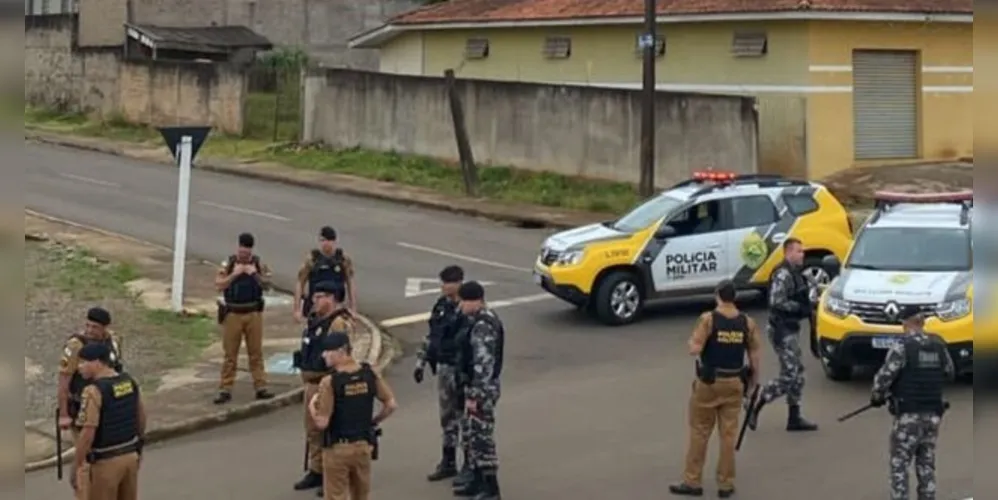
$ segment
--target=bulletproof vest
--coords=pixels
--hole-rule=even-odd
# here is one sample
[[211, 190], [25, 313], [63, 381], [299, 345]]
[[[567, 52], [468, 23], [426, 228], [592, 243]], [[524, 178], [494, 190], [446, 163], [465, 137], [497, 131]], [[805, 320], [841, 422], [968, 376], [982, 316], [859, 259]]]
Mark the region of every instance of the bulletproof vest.
[[[73, 374], [70, 380], [69, 387], [70, 405], [68, 409], [71, 417], [75, 417], [79, 410], [80, 397], [83, 390], [90, 382], [83, 377], [77, 370]], [[111, 335], [106, 340], [98, 340], [92, 339], [82, 334], [73, 334], [69, 339], [75, 339], [81, 342], [84, 346], [93, 343], [107, 343], [111, 352], [110, 359], [112, 363], [111, 367], [118, 372], [123, 371], [123, 367], [119, 350], [117, 343]]]
[[309, 292], [309, 298], [315, 286], [321, 282], [331, 282], [336, 283], [341, 286], [345, 286], [346, 280], [345, 258], [342, 249], [336, 249], [332, 256], [327, 256], [317, 249], [312, 251], [312, 265], [308, 276]]
[[497, 380], [501, 373], [503, 365], [504, 343], [504, 328], [498, 317], [490, 310], [483, 309], [474, 316], [465, 321], [466, 327], [461, 330], [462, 336], [460, 340], [460, 369], [463, 374], [463, 381], [470, 381], [474, 376], [475, 371], [474, 354], [474, 349], [471, 342], [471, 332], [478, 323], [485, 322], [489, 324], [497, 334], [497, 343], [495, 355], [495, 365], [492, 379]]
[[942, 413], [944, 409], [943, 390], [946, 380], [945, 366], [947, 353], [944, 344], [934, 339], [924, 343], [909, 337], [904, 341], [905, 357], [905, 366], [901, 371], [892, 389], [892, 397], [896, 414], [911, 413]]
[[455, 364], [457, 356], [457, 339], [458, 331], [461, 327], [463, 315], [458, 311], [456, 303], [446, 297], [440, 297], [434, 307], [429, 323], [432, 336], [438, 339], [437, 351], [439, 362]]
[[373, 428], [373, 419], [374, 403], [377, 392], [377, 377], [370, 365], [362, 362], [361, 369], [353, 373], [339, 372], [332, 372], [332, 388], [334, 399], [334, 410], [327, 428], [323, 434], [323, 447], [329, 447], [342, 440], [351, 441], [359, 441], [369, 437]]
[[[337, 309], [329, 317], [321, 318], [313, 315], [309, 317], [308, 324], [304, 329], [302, 334], [301, 361], [303, 371], [320, 372], [324, 372], [328, 370], [325, 362], [322, 357], [322, 350], [321, 345], [325, 337], [332, 332], [332, 324], [337, 317], [349, 313], [344, 309]], [[335, 332], [338, 333], [350, 333], [348, 332]]]
[[139, 433], [138, 424], [139, 390], [137, 385], [131, 377], [126, 374], [120, 374], [114, 377], [99, 379], [93, 382], [101, 393], [102, 401], [100, 412], [100, 422], [96, 431], [92, 447], [95, 452], [127, 443], [137, 438]]
[[712, 311], [712, 330], [705, 344], [700, 360], [702, 365], [716, 369], [734, 372], [743, 368], [749, 332], [747, 315], [739, 313], [735, 318], [729, 318], [717, 311]]
[[[262, 285], [257, 277], [241, 274], [233, 279], [223, 293], [223, 297], [227, 306], [262, 307], [264, 290]], [[227, 273], [231, 273], [233, 268], [237, 262], [237, 257], [234, 255], [229, 257]], [[261, 269], [259, 257], [254, 255], [251, 262], [256, 268], [258, 273]]]
[[[806, 312], [810, 310], [811, 306], [810, 301], [810, 288], [806, 279], [801, 273], [799, 269], [796, 269], [785, 261], [775, 268], [771, 276], [775, 277], [781, 270], [785, 269], [789, 271], [792, 278], [792, 289], [789, 294], [790, 299], [797, 302], [801, 305], [802, 310]], [[776, 320], [781, 320], [784, 322], [796, 322], [800, 320], [800, 317], [792, 316], [788, 316], [778, 311], [770, 311], [770, 318]], [[771, 280], [769, 289], [773, 288]]]

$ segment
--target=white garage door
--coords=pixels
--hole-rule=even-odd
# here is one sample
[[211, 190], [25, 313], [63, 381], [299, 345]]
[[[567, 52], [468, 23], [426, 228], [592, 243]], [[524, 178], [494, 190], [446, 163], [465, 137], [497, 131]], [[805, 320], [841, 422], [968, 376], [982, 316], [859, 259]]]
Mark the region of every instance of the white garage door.
[[855, 159], [859, 160], [916, 158], [918, 149], [917, 90], [917, 53], [909, 51], [853, 51], [853, 91]]

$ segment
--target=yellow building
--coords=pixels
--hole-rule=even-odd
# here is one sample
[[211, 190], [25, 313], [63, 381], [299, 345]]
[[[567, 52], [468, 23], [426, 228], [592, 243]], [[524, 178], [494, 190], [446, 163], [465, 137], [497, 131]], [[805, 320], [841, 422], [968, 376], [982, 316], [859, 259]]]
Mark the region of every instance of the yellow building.
[[[758, 0], [763, 12], [737, 11], [745, 2], [733, 0], [674, 0], [658, 11], [657, 76], [659, 90], [722, 94], [746, 94], [758, 97], [760, 120], [760, 165], [765, 171], [818, 179], [850, 166], [961, 158], [973, 156], [971, 101], [973, 87], [972, 0]], [[351, 48], [379, 48], [382, 72], [439, 76], [452, 67], [460, 77], [639, 88], [642, 63], [637, 44], [642, 28], [642, 0], [583, 2], [575, 0], [453, 0], [407, 13], [351, 39]]]

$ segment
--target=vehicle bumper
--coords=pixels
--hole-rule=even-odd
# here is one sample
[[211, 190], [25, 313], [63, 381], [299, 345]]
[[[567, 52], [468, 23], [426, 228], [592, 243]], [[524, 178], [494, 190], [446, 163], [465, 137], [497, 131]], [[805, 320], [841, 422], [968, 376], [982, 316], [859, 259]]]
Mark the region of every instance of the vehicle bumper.
[[558, 279], [557, 273], [551, 273], [552, 269], [542, 265], [539, 261], [535, 266], [533, 273], [534, 282], [547, 292], [558, 298], [575, 306], [582, 307], [589, 303], [589, 295], [578, 285], [570, 281], [566, 282], [562, 282]]

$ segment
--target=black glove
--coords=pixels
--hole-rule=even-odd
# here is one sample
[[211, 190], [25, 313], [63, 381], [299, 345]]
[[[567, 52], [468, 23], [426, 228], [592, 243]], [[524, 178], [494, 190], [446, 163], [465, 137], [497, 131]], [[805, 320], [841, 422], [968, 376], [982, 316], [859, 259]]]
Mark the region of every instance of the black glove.
[[421, 384], [424, 379], [424, 368], [421, 367], [417, 367], [414, 371], [413, 376], [414, 380], [417, 384]]
[[879, 395], [871, 395], [870, 401], [870, 405], [875, 408], [880, 408], [886, 404], [886, 399]]

